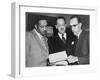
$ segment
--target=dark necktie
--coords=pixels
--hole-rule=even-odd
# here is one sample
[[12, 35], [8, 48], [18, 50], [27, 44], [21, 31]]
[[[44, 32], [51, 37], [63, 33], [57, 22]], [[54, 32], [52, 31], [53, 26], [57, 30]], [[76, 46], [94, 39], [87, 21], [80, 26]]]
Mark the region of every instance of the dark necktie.
[[66, 39], [64, 38], [64, 34], [62, 34], [62, 40], [65, 44], [66, 43]]

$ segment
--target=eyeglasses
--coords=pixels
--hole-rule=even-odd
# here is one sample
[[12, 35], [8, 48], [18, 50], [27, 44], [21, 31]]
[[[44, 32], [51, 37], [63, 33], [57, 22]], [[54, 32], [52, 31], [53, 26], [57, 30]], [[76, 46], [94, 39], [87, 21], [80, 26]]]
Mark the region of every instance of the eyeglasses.
[[73, 24], [75, 25], [71, 25], [71, 27], [75, 27], [79, 24]]

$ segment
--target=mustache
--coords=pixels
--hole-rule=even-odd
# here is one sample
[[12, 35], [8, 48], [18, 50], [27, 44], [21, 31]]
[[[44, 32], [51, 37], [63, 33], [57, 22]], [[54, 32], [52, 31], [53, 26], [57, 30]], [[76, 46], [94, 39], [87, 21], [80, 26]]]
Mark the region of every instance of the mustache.
[[65, 30], [65, 28], [60, 28], [61, 30]]

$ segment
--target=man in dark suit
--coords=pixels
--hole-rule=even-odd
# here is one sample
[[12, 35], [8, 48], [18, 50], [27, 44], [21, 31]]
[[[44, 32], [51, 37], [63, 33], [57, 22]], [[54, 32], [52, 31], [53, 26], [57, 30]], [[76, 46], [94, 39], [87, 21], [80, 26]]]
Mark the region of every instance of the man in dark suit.
[[56, 23], [56, 25], [55, 26], [58, 31], [58, 33], [56, 35], [49, 39], [48, 44], [49, 42], [49, 48], [50, 54], [57, 53], [57, 52], [66, 51], [66, 53], [69, 57], [69, 55], [73, 55], [74, 57], [74, 49], [75, 45], [74, 47], [75, 43], [76, 37], [74, 36], [71, 30], [72, 29], [67, 28], [66, 22], [64, 17], [58, 17]]
[[70, 22], [71, 28], [74, 34], [75, 35], [76, 35], [78, 40], [77, 41], [75, 52], [75, 56], [77, 56], [79, 60], [79, 63], [82, 64], [89, 64], [89, 31], [83, 30], [82, 29], [82, 23], [79, 16], [75, 15], [73, 15], [72, 17], [71, 15]]
[[48, 55], [49, 51], [48, 53], [48, 46], [47, 41], [46, 34], [47, 20], [46, 19], [42, 19], [40, 20], [39, 20], [37, 24], [36, 24], [34, 29], [32, 31], [28, 32], [26, 32], [26, 67], [34, 67], [47, 66], [47, 61], [49, 53]]

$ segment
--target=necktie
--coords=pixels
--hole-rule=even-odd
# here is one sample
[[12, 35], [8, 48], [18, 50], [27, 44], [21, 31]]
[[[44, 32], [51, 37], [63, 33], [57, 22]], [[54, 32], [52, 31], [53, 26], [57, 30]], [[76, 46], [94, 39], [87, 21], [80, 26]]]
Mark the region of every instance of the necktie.
[[44, 37], [42, 37], [42, 41], [41, 41], [44, 48], [46, 49], [46, 41]]
[[63, 33], [62, 36], [62, 40], [65, 44], [66, 42], [66, 40]]

